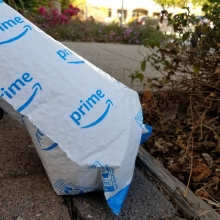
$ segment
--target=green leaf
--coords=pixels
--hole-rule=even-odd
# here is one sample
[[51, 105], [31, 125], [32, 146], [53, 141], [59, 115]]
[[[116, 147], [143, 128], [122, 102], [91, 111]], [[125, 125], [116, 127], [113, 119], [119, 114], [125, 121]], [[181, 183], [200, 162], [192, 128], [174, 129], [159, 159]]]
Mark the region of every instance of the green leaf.
[[184, 33], [182, 37], [182, 40], [183, 42], [187, 40], [189, 36], [189, 33]]
[[164, 63], [165, 66], [170, 66], [171, 65], [169, 61], [167, 60], [165, 60]]
[[141, 62], [141, 70], [144, 72], [146, 68], [146, 60], [145, 60]]
[[164, 80], [164, 84], [168, 84], [170, 81], [170, 80], [165, 78]]
[[208, 9], [209, 7], [208, 3], [207, 5], [206, 3], [204, 6], [203, 4], [202, 10], [204, 10], [204, 11]]
[[138, 71], [133, 71], [135, 72], [128, 77], [131, 77], [133, 83], [134, 79], [139, 79], [140, 82], [142, 82], [144, 78], [144, 75], [137, 70]]
[[132, 73], [129, 77], [131, 78], [132, 84], [133, 82], [135, 78], [135, 77]]
[[139, 74], [139, 77], [138, 77], [140, 81], [141, 82], [142, 82], [144, 77], [143, 74]]
[[148, 83], [151, 83], [152, 81], [151, 77], [150, 79], [149, 77], [147, 80]]
[[195, 74], [199, 74], [198, 73], [200, 69], [198, 66], [193, 66], [193, 70]]
[[182, 20], [182, 24], [185, 28], [187, 25], [187, 19], [183, 19], [185, 20]]

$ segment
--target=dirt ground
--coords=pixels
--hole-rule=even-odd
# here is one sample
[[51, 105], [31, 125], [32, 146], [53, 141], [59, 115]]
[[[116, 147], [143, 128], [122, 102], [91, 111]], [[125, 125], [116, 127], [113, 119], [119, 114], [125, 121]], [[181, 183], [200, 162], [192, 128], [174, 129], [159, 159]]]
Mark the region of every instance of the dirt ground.
[[0, 121], [0, 220], [35, 220], [39, 219], [50, 220], [69, 220], [70, 218], [67, 208], [61, 196], [57, 196], [52, 187], [43, 167], [28, 133], [25, 128], [16, 121], [7, 115]]

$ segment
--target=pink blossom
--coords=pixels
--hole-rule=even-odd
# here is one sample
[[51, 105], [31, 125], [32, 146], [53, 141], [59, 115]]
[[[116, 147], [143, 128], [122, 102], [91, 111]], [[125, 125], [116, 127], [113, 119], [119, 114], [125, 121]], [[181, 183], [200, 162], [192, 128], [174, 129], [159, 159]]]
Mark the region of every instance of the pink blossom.
[[52, 15], [55, 16], [57, 16], [59, 14], [57, 9], [53, 9], [52, 11]]
[[65, 9], [63, 12], [63, 14], [69, 14], [69, 9]]
[[66, 22], [67, 20], [68, 22], [68, 18], [63, 14], [60, 15], [61, 20]]
[[61, 25], [65, 25], [70, 19], [71, 21], [71, 17], [79, 12], [79, 9], [76, 7], [74, 7], [71, 5], [60, 14], [59, 13], [57, 9], [52, 9], [51, 4], [49, 4], [49, 8], [50, 8], [47, 12], [47, 9], [43, 6], [41, 6], [38, 10], [39, 12], [42, 16], [44, 20], [44, 21], [42, 24], [43, 27], [53, 27]]
[[46, 12], [47, 11], [45, 7], [43, 6], [41, 6], [38, 10], [38, 12], [42, 15], [44, 15]]

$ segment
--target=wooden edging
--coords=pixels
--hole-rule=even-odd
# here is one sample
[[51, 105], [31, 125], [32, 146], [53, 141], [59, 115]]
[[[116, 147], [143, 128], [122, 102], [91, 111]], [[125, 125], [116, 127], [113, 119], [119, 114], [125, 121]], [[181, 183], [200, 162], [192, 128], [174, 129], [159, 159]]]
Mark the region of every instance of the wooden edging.
[[166, 169], [162, 165], [159, 161], [152, 156], [145, 150], [141, 146], [138, 153], [137, 161], [145, 170], [151, 174], [155, 181], [159, 183], [164, 192], [170, 199], [173, 203], [177, 205], [180, 210], [190, 218], [194, 218], [197, 220], [220, 220], [220, 215], [213, 209], [208, 204], [198, 197], [194, 195], [192, 191], [188, 189], [186, 198], [183, 196], [186, 189], [186, 186], [176, 178]]

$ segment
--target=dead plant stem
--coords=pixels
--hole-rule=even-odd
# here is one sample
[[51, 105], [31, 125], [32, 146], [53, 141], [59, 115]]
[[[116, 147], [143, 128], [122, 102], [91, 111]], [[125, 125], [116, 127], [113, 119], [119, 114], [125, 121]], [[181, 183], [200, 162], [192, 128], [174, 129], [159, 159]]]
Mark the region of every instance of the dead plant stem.
[[197, 217], [193, 218], [193, 220], [196, 220], [197, 219], [203, 215], [205, 215], [207, 213], [219, 210], [220, 209], [211, 209], [213, 210], [208, 210], [198, 215]]
[[153, 98], [154, 104], [156, 108], [159, 118], [159, 121], [161, 125], [163, 132], [166, 138], [165, 128], [164, 130], [164, 128], [160, 114], [160, 112], [158, 108], [157, 104], [154, 97]]
[[187, 184], [184, 194], [184, 198], [186, 198], [189, 187], [190, 181], [192, 176], [193, 168], [193, 138], [192, 140], [192, 150], [191, 161], [190, 168], [190, 172]]

